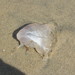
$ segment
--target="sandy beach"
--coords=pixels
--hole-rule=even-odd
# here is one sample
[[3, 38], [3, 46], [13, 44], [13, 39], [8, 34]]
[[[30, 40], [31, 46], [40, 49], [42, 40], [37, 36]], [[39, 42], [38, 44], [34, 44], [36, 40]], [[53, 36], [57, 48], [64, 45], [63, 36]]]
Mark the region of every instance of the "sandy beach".
[[[0, 0], [0, 75], [75, 75], [75, 0]], [[30, 48], [29, 47], [29, 51], [26, 52], [24, 47], [22, 48], [17, 49], [15, 48], [19, 46], [18, 40], [14, 39], [13, 35], [14, 31], [25, 24], [37, 22], [35, 23], [48, 23], [52, 22], [52, 21], [57, 23], [58, 27], [57, 34], [57, 41], [55, 45], [51, 55], [47, 63], [42, 61], [41, 57], [39, 55], [34, 49]], [[12, 68], [11, 70], [9, 69]], [[6, 70], [7, 68], [7, 72]], [[12, 71], [13, 69], [13, 73]], [[10, 74], [9, 72], [10, 70]], [[2, 66], [3, 65], [5, 66]]]

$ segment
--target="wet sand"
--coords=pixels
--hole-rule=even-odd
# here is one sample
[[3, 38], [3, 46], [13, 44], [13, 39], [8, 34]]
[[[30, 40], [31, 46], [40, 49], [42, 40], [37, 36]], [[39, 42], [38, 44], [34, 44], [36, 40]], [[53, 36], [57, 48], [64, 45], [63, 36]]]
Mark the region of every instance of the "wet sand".
[[[75, 75], [75, 0], [41, 0], [0, 0], [0, 59], [4, 61], [6, 63], [16, 68], [27, 75]], [[43, 62], [40, 56], [33, 50], [35, 49], [30, 48], [28, 52], [25, 52], [25, 48], [15, 49], [19, 44], [18, 41], [13, 38], [13, 36], [12, 36], [14, 31], [25, 24], [30, 23], [36, 22], [39, 23], [48, 23], [50, 22], [53, 21], [57, 23], [58, 27], [57, 41], [53, 51], [48, 62], [47, 63]]]

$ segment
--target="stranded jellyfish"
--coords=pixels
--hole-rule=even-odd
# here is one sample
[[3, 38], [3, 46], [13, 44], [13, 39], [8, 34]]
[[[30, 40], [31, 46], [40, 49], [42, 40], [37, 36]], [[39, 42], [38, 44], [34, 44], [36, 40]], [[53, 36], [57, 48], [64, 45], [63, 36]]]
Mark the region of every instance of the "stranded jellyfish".
[[20, 46], [18, 47], [23, 46], [27, 47], [26, 48], [30, 47], [35, 49], [43, 58], [47, 59], [49, 54], [50, 51], [51, 53], [52, 49], [52, 48], [54, 44], [56, 41], [56, 24], [51, 22], [50, 24], [45, 24], [33, 23], [26, 26], [21, 29], [17, 34], [17, 38], [20, 42]]

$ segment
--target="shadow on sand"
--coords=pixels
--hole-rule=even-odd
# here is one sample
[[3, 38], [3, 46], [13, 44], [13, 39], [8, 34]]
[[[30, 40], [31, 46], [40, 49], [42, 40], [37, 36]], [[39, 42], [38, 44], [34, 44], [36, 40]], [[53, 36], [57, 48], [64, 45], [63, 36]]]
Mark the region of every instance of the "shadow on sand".
[[27, 75], [23, 73], [14, 67], [7, 64], [1, 59], [0, 60], [0, 75]]

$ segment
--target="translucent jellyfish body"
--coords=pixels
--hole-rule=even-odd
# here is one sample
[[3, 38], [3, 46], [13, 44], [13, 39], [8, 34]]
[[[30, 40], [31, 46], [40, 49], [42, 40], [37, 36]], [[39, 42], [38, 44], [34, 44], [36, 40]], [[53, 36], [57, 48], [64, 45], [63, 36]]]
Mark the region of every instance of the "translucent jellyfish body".
[[46, 58], [48, 58], [48, 55], [49, 53], [52, 49], [53, 44], [55, 43], [56, 37], [56, 24], [52, 23], [48, 24], [44, 24], [34, 23], [32, 24], [30, 24], [22, 28], [17, 34], [17, 38], [20, 42], [20, 46], [25, 45], [25, 47], [28, 47], [35, 48], [38, 53], [42, 56]]

